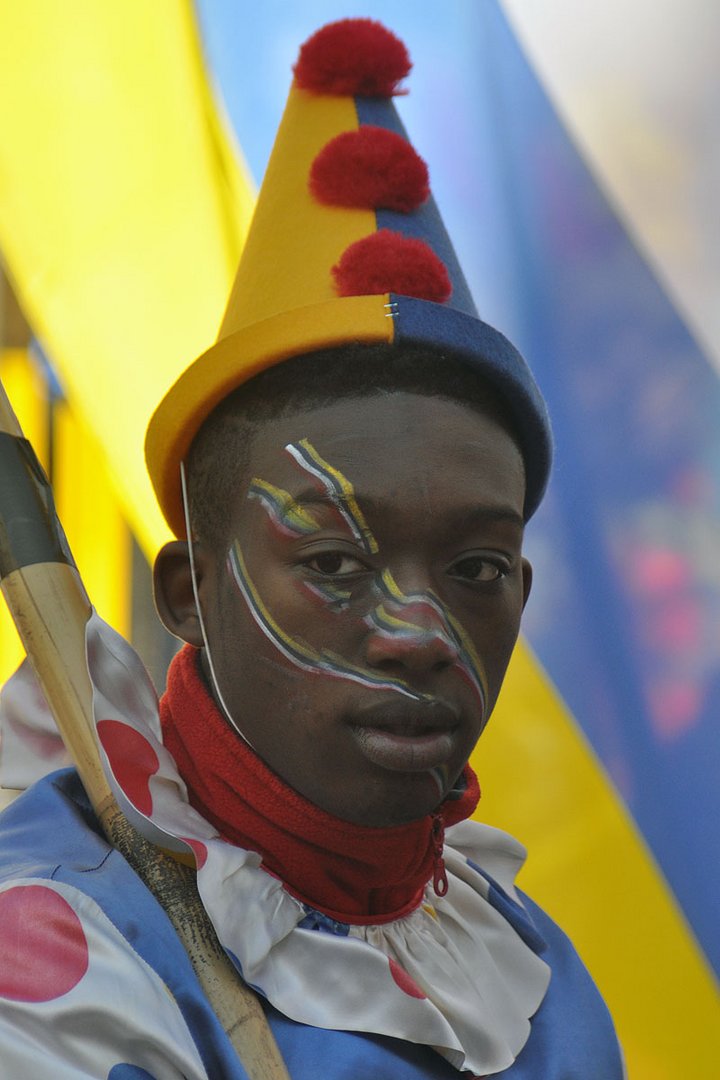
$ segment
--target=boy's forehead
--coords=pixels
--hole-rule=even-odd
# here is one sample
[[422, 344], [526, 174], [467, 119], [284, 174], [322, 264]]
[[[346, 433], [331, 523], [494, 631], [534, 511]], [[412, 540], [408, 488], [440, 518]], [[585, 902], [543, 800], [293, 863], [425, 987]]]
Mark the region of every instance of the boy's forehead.
[[[251, 440], [246, 482], [257, 478], [282, 483], [294, 498], [309, 497], [313, 491], [322, 492], [321, 473], [341, 472], [338, 482], [361, 483], [365, 497], [381, 501], [402, 495], [403, 485], [452, 485], [452, 476], [462, 475], [466, 482], [475, 477], [487, 487], [493, 477], [495, 489], [515, 488], [518, 474], [524, 480], [521, 452], [492, 404], [485, 408], [421, 394], [403, 391], [357, 398], [344, 398], [293, 412], [263, 424]], [[303, 444], [310, 446], [309, 454], [302, 449]]]
[[312, 432], [338, 454], [365, 453], [391, 443], [424, 441], [430, 432], [440, 441], [453, 445], [456, 429], [462, 428], [464, 446], [476, 441], [484, 444], [502, 429], [515, 442], [515, 434], [497, 395], [489, 388], [483, 388], [471, 403], [453, 397], [411, 389], [370, 390], [367, 394], [329, 396], [326, 401], [288, 405], [279, 416], [257, 426], [250, 444], [251, 453], [261, 455], [284, 449], [288, 442]]

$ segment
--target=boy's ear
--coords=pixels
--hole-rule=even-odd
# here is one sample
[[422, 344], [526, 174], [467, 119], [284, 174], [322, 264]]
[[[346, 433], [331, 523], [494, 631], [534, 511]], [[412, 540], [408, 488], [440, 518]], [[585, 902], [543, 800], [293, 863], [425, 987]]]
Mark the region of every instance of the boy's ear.
[[[173, 541], [166, 544], [156, 556], [153, 573], [153, 582], [155, 603], [160, 619], [171, 634], [196, 647], [202, 647], [203, 641], [193, 590], [188, 544], [184, 541]], [[198, 560], [196, 550], [196, 569], [199, 590], [202, 559]]]

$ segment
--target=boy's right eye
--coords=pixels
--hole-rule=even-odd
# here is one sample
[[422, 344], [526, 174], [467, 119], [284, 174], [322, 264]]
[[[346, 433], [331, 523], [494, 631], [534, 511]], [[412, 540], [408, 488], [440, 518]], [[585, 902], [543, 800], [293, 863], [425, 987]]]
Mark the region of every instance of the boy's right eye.
[[326, 576], [334, 576], [338, 577], [354, 575], [363, 571], [367, 568], [359, 559], [339, 551], [319, 553], [306, 561], [305, 565], [317, 573]]

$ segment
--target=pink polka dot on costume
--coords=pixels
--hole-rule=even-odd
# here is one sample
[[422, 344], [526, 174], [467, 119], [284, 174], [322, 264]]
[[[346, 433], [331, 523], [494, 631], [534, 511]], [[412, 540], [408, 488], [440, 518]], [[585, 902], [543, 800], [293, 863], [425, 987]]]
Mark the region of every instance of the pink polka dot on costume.
[[197, 869], [202, 869], [207, 860], [208, 854], [207, 848], [205, 844], [198, 840], [185, 837], [180, 837], [192, 850], [195, 858]]
[[156, 753], [149, 741], [141, 734], [127, 724], [116, 720], [100, 720], [97, 725], [98, 736], [107, 755], [114, 774], [120, 786], [136, 809], [148, 816], [152, 814], [153, 803], [148, 781], [159, 769], [159, 761]]
[[401, 990], [409, 996], [419, 999], [423, 999], [427, 997], [415, 981], [410, 977], [398, 963], [389, 957], [389, 964], [390, 972], [394, 981]]
[[57, 999], [72, 990], [84, 976], [88, 967], [88, 946], [80, 920], [68, 902], [53, 889], [40, 885], [14, 886], [0, 894], [0, 996], [11, 1000], [38, 1003]]

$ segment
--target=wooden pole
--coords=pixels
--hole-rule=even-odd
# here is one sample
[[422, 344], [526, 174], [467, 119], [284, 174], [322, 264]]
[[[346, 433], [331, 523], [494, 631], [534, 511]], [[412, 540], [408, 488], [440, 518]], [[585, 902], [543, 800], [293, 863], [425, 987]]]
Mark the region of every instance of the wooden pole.
[[0, 574], [2, 590], [24, 646], [94, 810], [110, 843], [117, 848], [165, 909], [188, 954], [205, 993], [251, 1080], [290, 1080], [257, 996], [240, 979], [220, 944], [197, 891], [195, 872], [146, 841], [124, 817], [111, 791], [101, 764], [93, 728], [92, 685], [86, 662], [85, 629], [92, 609], [56, 515], [49, 483], [21, 429], [0, 382]]

